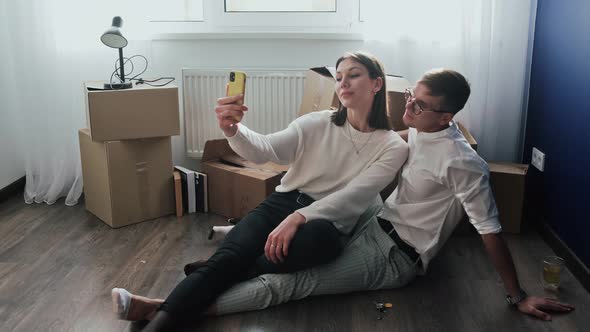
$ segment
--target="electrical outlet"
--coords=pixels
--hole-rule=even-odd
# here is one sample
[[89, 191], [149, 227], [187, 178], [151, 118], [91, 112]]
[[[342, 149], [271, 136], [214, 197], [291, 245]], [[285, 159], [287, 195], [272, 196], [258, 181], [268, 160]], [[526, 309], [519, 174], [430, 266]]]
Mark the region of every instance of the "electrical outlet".
[[544, 153], [537, 149], [538, 148], [533, 147], [531, 164], [536, 167], [536, 168], [542, 172], [544, 171], [545, 155]]

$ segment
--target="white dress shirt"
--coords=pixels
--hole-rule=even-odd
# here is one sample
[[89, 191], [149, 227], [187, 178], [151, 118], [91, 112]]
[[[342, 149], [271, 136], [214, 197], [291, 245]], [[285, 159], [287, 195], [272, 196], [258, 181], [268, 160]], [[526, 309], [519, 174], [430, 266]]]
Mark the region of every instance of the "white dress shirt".
[[497, 210], [489, 182], [489, 170], [486, 162], [472, 149], [454, 122], [445, 130], [432, 133], [418, 132], [411, 127], [408, 134], [408, 142], [410, 151], [408, 160], [402, 171], [398, 186], [392, 194], [385, 202], [380, 217], [388, 220], [392, 223], [400, 238], [416, 249], [420, 255], [422, 263], [422, 274], [426, 271], [429, 262], [441, 248], [461, 219], [465, 210], [470, 221], [480, 234], [496, 233], [501, 231]]
[[258, 134], [240, 123], [237, 134], [228, 138], [229, 144], [234, 151], [249, 161], [260, 163], [271, 161], [281, 164], [290, 164], [291, 166], [276, 188], [277, 192], [288, 192], [298, 190], [317, 200], [309, 206], [296, 210], [305, 217], [307, 222], [315, 220], [330, 220], [342, 233], [347, 234], [351, 232], [361, 214], [379, 198], [379, 192], [392, 181], [406, 160], [408, 153], [407, 144], [398, 134], [390, 130], [379, 130], [369, 133], [365, 133], [355, 130], [348, 122], [342, 126], [337, 126], [331, 122], [332, 111], [321, 111], [306, 114], [293, 121], [285, 130], [267, 135]]

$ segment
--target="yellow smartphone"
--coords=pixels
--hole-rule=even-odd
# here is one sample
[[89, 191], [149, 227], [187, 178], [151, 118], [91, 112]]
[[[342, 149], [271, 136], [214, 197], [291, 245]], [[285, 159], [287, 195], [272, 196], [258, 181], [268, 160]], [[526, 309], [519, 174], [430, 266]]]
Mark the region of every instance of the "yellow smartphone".
[[[226, 94], [228, 96], [234, 96], [242, 94], [243, 95], [245, 94], [246, 76], [245, 72], [235, 71], [231, 71], [229, 75], [229, 81], [227, 85]], [[241, 121], [241, 117], [236, 116], [235, 118], [237, 122]], [[240, 105], [244, 102], [240, 101]]]

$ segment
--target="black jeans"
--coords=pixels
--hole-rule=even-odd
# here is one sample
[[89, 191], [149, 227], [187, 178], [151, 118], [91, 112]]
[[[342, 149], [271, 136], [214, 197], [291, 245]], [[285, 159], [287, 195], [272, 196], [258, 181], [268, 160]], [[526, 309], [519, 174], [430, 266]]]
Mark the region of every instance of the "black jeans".
[[184, 323], [192, 317], [198, 317], [223, 292], [242, 279], [245, 274], [255, 266], [263, 273], [289, 273], [331, 261], [341, 253], [342, 246], [339, 232], [330, 221], [314, 220], [300, 226], [289, 246], [289, 253], [283, 263], [275, 264], [267, 260], [264, 254], [264, 247], [268, 236], [290, 213], [312, 203], [296, 191], [285, 193], [274, 193], [242, 219], [226, 236], [222, 244], [205, 264], [178, 284], [159, 309], [168, 312], [173, 320]]

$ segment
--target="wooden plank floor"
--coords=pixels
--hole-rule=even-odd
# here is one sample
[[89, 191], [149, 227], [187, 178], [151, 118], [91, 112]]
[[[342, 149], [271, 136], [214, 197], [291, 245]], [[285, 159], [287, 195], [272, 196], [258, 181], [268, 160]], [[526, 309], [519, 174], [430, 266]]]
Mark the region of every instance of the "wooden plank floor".
[[[186, 262], [208, 257], [216, 247], [218, 241], [205, 239], [211, 226], [225, 224], [224, 219], [213, 215], [195, 214], [179, 219], [172, 216], [113, 230], [86, 211], [83, 204], [68, 208], [61, 201], [51, 206], [43, 204], [26, 205], [19, 196], [0, 203], [0, 331], [139, 331], [143, 325], [116, 320], [111, 312], [110, 289], [115, 286], [127, 288], [133, 292], [153, 297], [165, 297], [176, 283], [183, 278], [182, 267]], [[475, 233], [454, 235], [431, 266], [428, 275], [419, 278], [406, 288], [310, 298], [261, 311], [209, 318], [195, 325], [193, 330], [208, 331], [498, 331], [590, 331], [590, 296], [567, 270], [563, 277], [563, 289], [557, 294], [543, 291], [539, 281], [541, 257], [553, 253], [535, 233], [519, 236], [506, 236], [522, 280], [530, 293], [551, 295], [575, 304], [578, 310], [568, 315], [556, 316], [552, 322], [541, 322], [517, 313], [505, 304], [502, 284], [487, 258], [480, 240]], [[394, 307], [379, 320], [372, 304], [374, 300], [392, 302]]]

